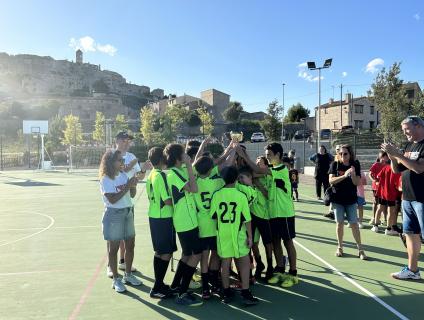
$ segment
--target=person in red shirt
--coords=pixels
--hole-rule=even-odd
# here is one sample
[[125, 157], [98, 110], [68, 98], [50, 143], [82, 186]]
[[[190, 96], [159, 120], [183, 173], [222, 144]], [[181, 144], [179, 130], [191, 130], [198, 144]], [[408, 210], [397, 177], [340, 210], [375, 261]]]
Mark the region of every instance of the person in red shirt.
[[400, 195], [399, 188], [399, 184], [401, 177], [401, 173], [394, 173], [389, 165], [383, 167], [377, 176], [378, 184], [377, 192], [377, 196], [379, 199], [379, 203], [377, 211], [375, 217], [375, 221], [372, 230], [378, 233], [378, 226], [380, 222], [381, 213], [388, 210], [387, 228], [385, 232], [386, 235], [398, 235], [398, 231], [391, 229], [396, 224], [398, 208], [397, 205], [397, 201]]
[[372, 181], [372, 189], [374, 197], [373, 202], [373, 217], [371, 221], [370, 222], [371, 225], [374, 225], [375, 220], [375, 216], [377, 209], [378, 203], [379, 203], [378, 199], [377, 194], [378, 181], [377, 176], [383, 167], [387, 165], [389, 160], [388, 157], [387, 153], [383, 151], [380, 151], [377, 158], [376, 162], [372, 165], [369, 172], [369, 176]]

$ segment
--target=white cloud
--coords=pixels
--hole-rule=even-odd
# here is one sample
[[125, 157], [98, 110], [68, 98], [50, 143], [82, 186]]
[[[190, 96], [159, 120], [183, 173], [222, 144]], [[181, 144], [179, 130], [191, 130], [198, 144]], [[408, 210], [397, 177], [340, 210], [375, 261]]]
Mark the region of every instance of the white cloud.
[[413, 18], [418, 21], [421, 19], [419, 18], [421, 18], [419, 13], [417, 13], [413, 15]]
[[[298, 65], [299, 70], [298, 73], [298, 77], [299, 77], [307, 81], [312, 82], [318, 81], [318, 76], [314, 76], [308, 72], [307, 67], [307, 63], [305, 62]], [[321, 76], [321, 80], [325, 79], [323, 78], [325, 77]]]
[[104, 53], [108, 54], [112, 56], [114, 56], [117, 51], [117, 49], [113, 46], [109, 44], [103, 45], [98, 44], [97, 46], [97, 50]]
[[345, 72], [342, 72], [342, 77], [346, 77], [348, 75], [347, 72], [343, 71]]
[[367, 64], [365, 72], [373, 73], [377, 71], [378, 71], [378, 67], [384, 65], [384, 60], [380, 58], [376, 58], [372, 60]]
[[113, 57], [116, 54], [117, 50], [115, 47], [110, 44], [103, 45], [99, 43], [95, 43], [97, 42], [91, 37], [89, 36], [85, 36], [83, 37], [78, 39], [72, 38], [70, 39], [69, 46], [75, 50], [80, 49], [84, 52], [95, 52], [97, 51], [108, 54]]

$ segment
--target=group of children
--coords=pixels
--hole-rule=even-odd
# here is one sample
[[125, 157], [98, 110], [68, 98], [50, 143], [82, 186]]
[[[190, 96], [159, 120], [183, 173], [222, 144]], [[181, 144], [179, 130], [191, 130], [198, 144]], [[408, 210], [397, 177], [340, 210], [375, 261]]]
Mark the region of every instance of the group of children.
[[[242, 145], [232, 141], [219, 158], [215, 159], [205, 150], [209, 141], [208, 137], [200, 144], [190, 141], [185, 148], [179, 144], [169, 144], [164, 149], [156, 147], [149, 150], [148, 158], [153, 167], [147, 179], [146, 188], [150, 205], [148, 211], [151, 235], [154, 251], [154, 266], [155, 282], [150, 294], [154, 298], [166, 298], [176, 295], [176, 304], [192, 306], [199, 305], [203, 302], [188, 290], [190, 282], [200, 261], [202, 285], [202, 300], [208, 300], [215, 294], [219, 294], [223, 302], [228, 303], [232, 301], [235, 295], [230, 285], [230, 274], [234, 263], [241, 286], [241, 296], [244, 305], [254, 305], [259, 301], [251, 293], [249, 286], [253, 278], [262, 279], [271, 284], [290, 287], [298, 283], [296, 264], [296, 250], [293, 243], [295, 235], [295, 218], [289, 170], [283, 163], [283, 147], [277, 143], [271, 143], [266, 147], [265, 154], [254, 161], [250, 159]], [[164, 279], [172, 254], [177, 250], [176, 235], [178, 236], [182, 253], [172, 283], [168, 285], [164, 284]], [[267, 267], [262, 261], [258, 245], [260, 236], [265, 248]], [[283, 254], [281, 239], [286, 249], [290, 267], [286, 274], [286, 258]], [[254, 278], [252, 274], [253, 257], [256, 263]], [[278, 264], [273, 268], [273, 253]], [[266, 268], [265, 277], [261, 275]]]

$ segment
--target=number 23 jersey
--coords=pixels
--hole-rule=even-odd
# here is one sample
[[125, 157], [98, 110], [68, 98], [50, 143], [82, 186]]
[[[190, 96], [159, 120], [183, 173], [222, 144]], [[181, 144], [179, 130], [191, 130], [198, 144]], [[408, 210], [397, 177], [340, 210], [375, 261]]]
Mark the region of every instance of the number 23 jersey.
[[225, 188], [225, 187], [215, 192], [212, 198], [210, 214], [213, 218], [217, 220], [217, 247], [218, 255], [222, 258], [231, 258], [229, 257], [239, 258], [247, 255], [250, 249], [247, 244], [247, 232], [245, 222], [251, 221], [251, 217], [248, 202], [246, 196], [235, 188]]

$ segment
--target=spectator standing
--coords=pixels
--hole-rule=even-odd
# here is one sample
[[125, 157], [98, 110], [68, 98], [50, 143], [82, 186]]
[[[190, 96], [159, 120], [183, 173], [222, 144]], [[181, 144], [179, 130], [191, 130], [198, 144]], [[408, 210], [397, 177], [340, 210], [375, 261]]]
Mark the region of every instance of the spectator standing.
[[319, 152], [311, 156], [309, 160], [315, 163], [315, 171], [314, 175], [316, 183], [316, 195], [318, 200], [322, 200], [321, 193], [321, 189], [323, 186], [324, 192], [329, 186], [329, 179], [328, 172], [331, 162], [335, 159], [332, 155], [328, 153], [326, 147], [321, 144]]

